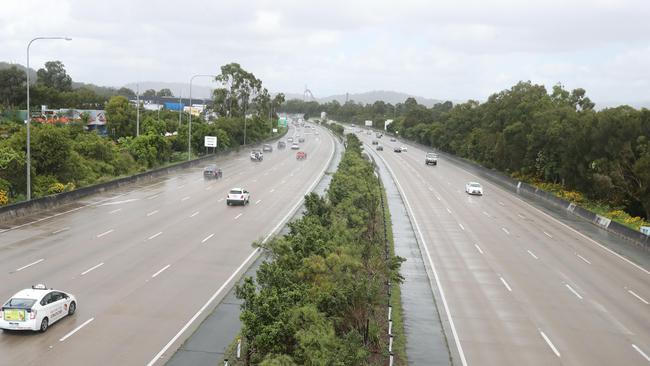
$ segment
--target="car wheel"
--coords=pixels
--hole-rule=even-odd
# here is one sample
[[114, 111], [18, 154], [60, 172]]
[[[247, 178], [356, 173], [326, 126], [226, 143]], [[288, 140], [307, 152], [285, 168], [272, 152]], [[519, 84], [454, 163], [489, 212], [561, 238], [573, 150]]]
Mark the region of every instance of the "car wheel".
[[76, 304], [74, 301], [70, 303], [68, 310], [68, 315], [70, 316], [74, 314], [76, 310]]
[[49, 326], [49, 321], [47, 317], [46, 317], [42, 320], [39, 331], [42, 333], [46, 332]]

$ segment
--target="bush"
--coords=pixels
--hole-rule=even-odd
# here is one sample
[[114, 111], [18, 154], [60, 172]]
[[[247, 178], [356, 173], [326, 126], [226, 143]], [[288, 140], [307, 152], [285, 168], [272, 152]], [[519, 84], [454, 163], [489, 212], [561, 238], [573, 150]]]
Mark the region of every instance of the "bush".
[[0, 205], [4, 205], [8, 204], [9, 200], [8, 194], [6, 190], [0, 189]]
[[64, 192], [65, 188], [65, 185], [61, 184], [63, 183], [56, 183], [52, 184], [48, 189], [48, 194], [56, 194]]

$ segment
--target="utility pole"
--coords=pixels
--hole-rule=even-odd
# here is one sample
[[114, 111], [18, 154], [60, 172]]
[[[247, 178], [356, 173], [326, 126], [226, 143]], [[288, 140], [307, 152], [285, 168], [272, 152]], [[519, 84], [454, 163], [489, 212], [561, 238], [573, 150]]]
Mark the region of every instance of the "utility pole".
[[137, 84], [136, 104], [137, 109], [136, 120], [136, 136], [139, 136], [139, 129], [140, 111], [139, 92], [139, 84]]

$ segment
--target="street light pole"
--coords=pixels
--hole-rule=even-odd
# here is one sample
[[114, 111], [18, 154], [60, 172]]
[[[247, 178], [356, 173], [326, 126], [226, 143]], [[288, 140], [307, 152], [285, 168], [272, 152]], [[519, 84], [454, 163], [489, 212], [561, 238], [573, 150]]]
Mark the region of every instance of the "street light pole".
[[35, 37], [28, 43], [27, 50], [27, 66], [26, 64], [27, 84], [26, 88], [27, 94], [27, 101], [26, 99], [27, 107], [26, 132], [26, 196], [27, 200], [31, 200], [31, 160], [30, 137], [30, 123], [31, 119], [30, 110], [30, 76], [29, 55], [30, 47], [33, 42], [37, 40], [64, 40], [69, 41], [73, 39], [66, 37]]
[[197, 77], [207, 77], [216, 78], [216, 75], [204, 74], [195, 74], [197, 75], [193, 75], [190, 79], [189, 100], [189, 113], [188, 136], [188, 161], [191, 160], [191, 133], [192, 113], [192, 87], [193, 79]]

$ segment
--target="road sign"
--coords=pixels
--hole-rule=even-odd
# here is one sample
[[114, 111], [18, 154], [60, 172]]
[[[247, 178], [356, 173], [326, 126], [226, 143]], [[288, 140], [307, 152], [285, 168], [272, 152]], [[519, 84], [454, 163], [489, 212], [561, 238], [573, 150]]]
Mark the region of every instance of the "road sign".
[[278, 129], [277, 128], [273, 128], [272, 132], [275, 133], [279, 132], [278, 131]]
[[215, 136], [204, 136], [204, 146], [207, 147], [217, 147], [217, 137]]
[[371, 120], [366, 120], [365, 122], [365, 126], [371, 127], [372, 125], [373, 127], [373, 121]]

